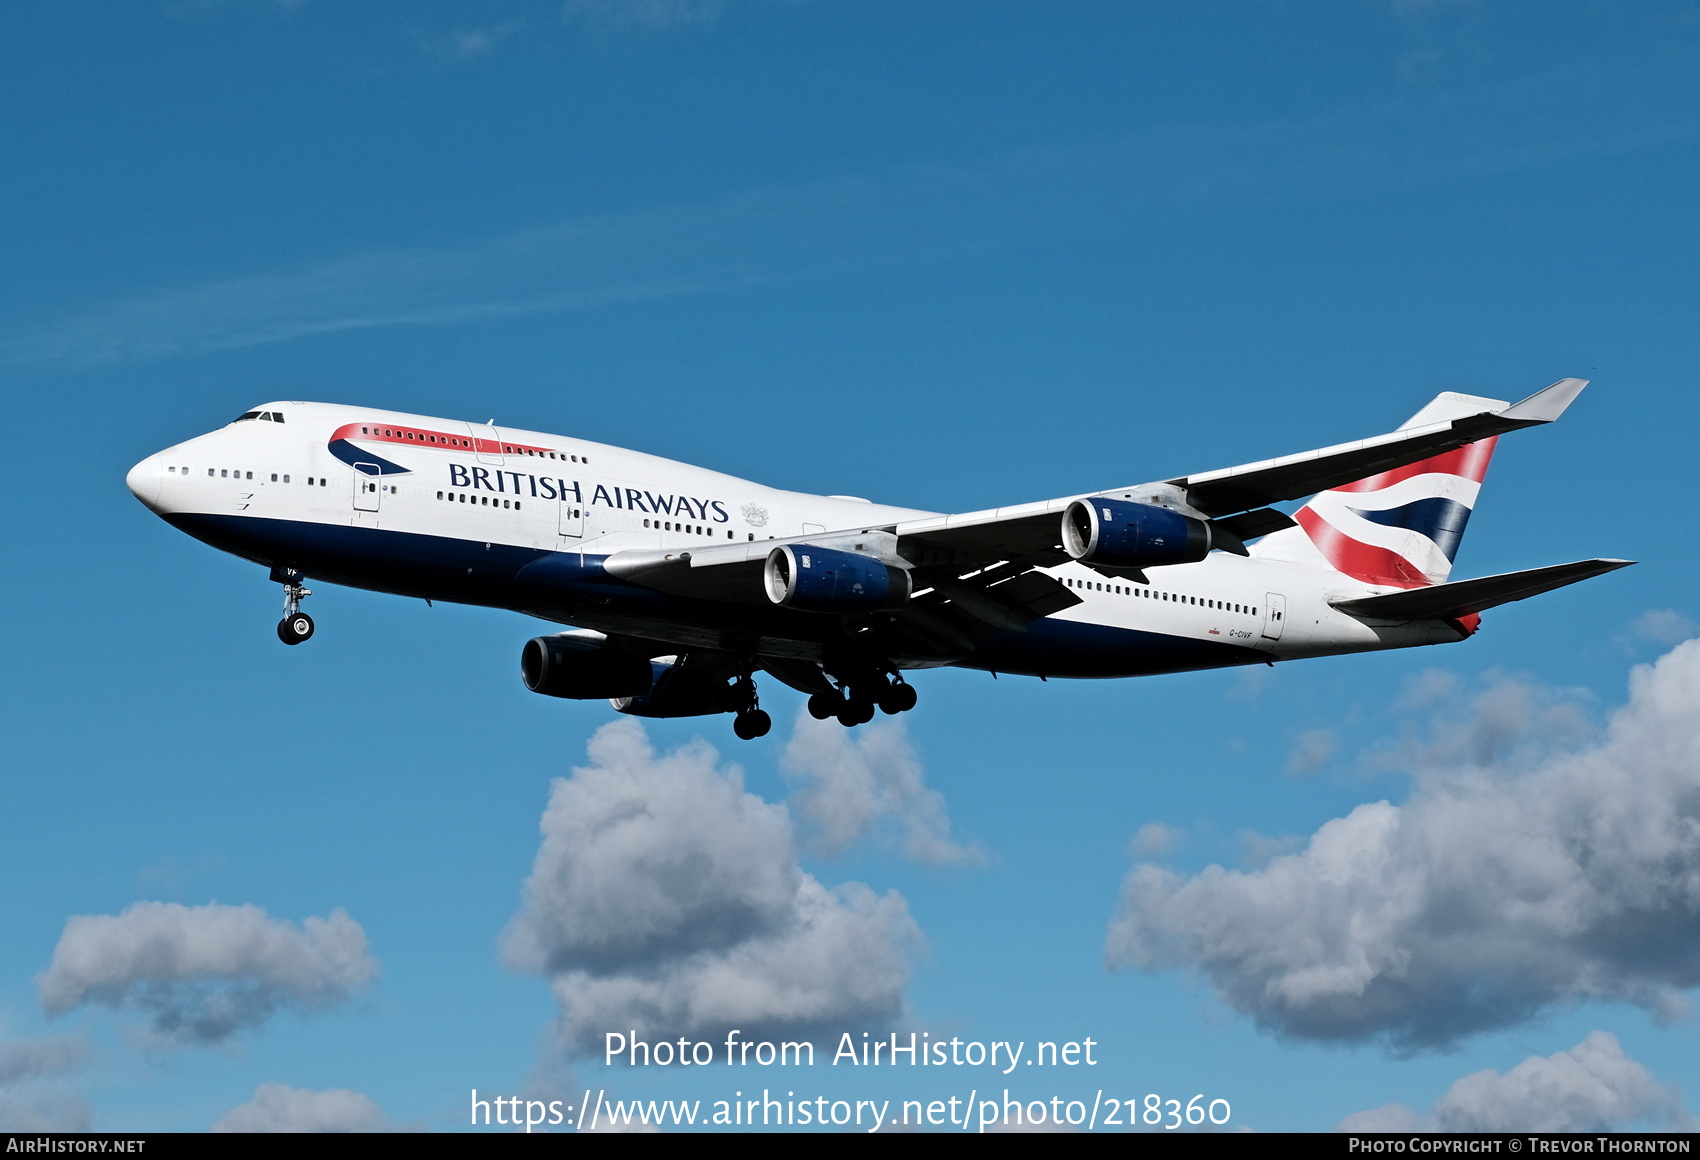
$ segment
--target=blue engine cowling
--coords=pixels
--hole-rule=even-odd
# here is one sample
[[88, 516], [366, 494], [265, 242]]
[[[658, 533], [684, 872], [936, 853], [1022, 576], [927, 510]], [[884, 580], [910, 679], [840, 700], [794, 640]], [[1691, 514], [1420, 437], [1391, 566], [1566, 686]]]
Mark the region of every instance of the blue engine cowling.
[[598, 699], [641, 695], [650, 689], [652, 682], [652, 664], [648, 658], [607, 648], [593, 641], [571, 636], [534, 637], [523, 647], [521, 661], [522, 676], [528, 689], [539, 694], [572, 699]]
[[621, 713], [650, 718], [675, 718], [734, 712], [743, 706], [736, 688], [727, 681], [715, 679], [697, 671], [655, 662], [645, 662], [653, 667], [653, 680], [647, 692], [638, 695], [612, 698], [613, 707]]
[[803, 544], [778, 546], [769, 554], [764, 569], [765, 590], [772, 604], [810, 612], [835, 613], [865, 611], [902, 606], [909, 598], [911, 590], [909, 572], [865, 555]]
[[1072, 502], [1063, 514], [1062, 533], [1064, 549], [1076, 560], [1113, 567], [1137, 568], [1196, 562], [1206, 558], [1213, 544], [1209, 524], [1156, 505], [1100, 497]]

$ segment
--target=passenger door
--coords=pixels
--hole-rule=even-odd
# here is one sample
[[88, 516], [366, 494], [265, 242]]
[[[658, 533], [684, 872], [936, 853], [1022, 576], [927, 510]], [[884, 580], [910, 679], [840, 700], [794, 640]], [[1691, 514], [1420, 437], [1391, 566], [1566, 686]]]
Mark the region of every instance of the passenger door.
[[477, 458], [480, 463], [496, 466], [504, 465], [504, 458], [502, 438], [494, 423], [478, 426], [466, 423], [468, 434], [472, 439]]
[[377, 464], [357, 463], [353, 467], [353, 506], [356, 511], [379, 512], [382, 490], [381, 468]]
[[578, 500], [563, 493], [559, 507], [559, 531], [562, 536], [581, 538], [583, 534], [583, 509]]
[[1271, 640], [1279, 640], [1283, 632], [1286, 608], [1285, 598], [1282, 594], [1266, 593], [1264, 622], [1262, 636]]

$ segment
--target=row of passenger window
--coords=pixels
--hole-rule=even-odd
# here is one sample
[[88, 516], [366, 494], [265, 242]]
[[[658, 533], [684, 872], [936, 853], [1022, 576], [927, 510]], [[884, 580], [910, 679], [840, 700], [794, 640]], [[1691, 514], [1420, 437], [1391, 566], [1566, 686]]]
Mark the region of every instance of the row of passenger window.
[[[361, 429], [363, 434], [374, 434], [382, 437], [469, 449], [475, 448], [475, 441], [456, 436], [442, 435], [418, 429], [383, 427], [363, 425]], [[505, 454], [521, 454], [577, 463], [588, 463], [588, 457], [542, 448], [503, 444], [502, 449]]]
[[1186, 603], [1191, 605], [1254, 616], [1258, 615], [1256, 607], [1194, 596], [1140, 587], [1095, 581], [1085, 581], [1065, 577], [1064, 582], [1068, 587], [1170, 602]]
[[[241, 481], [254, 481], [254, 471], [246, 471], [239, 469], [226, 469], [206, 468], [207, 478], [226, 478]], [[270, 473], [270, 482], [291, 483], [291, 473], [280, 473]], [[303, 477], [306, 485], [329, 486], [328, 479], [324, 477], [310, 477]], [[187, 476], [191, 473], [187, 466], [168, 466], [168, 473]]]
[[521, 454], [538, 457], [544, 457], [577, 463], [585, 464], [589, 462], [587, 456], [552, 451], [547, 449], [504, 445], [504, 451], [509, 454]]
[[[481, 506], [498, 506], [497, 497], [486, 496], [481, 494], [477, 495], [470, 501], [466, 492], [449, 492], [437, 491], [437, 500], [445, 500], [452, 503], [457, 502], [464, 503], [473, 502]], [[522, 509], [520, 501], [516, 500], [500, 499], [499, 507], [510, 508], [517, 511]]]
[[[668, 521], [644, 519], [643, 526], [647, 528], [684, 533], [709, 537], [716, 536], [714, 529], [700, 525], [690, 525]], [[729, 528], [726, 533], [726, 539], [735, 539], [735, 533]], [[748, 538], [753, 541], [754, 537], [752, 532]]]

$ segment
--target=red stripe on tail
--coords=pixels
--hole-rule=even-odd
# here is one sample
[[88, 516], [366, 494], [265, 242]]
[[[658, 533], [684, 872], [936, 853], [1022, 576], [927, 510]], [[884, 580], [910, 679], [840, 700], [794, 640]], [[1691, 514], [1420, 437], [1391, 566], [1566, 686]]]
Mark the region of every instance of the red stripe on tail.
[[1463, 477], [1479, 484], [1483, 481], [1497, 442], [1496, 436], [1469, 444], [1416, 463], [1393, 469], [1371, 477], [1343, 485], [1333, 490], [1344, 492], [1366, 492], [1379, 490], [1421, 474], [1449, 474]]
[[1387, 549], [1363, 543], [1338, 530], [1307, 506], [1296, 513], [1295, 518], [1319, 550], [1336, 570], [1365, 583], [1406, 588], [1429, 586], [1431, 582], [1426, 575], [1403, 557]]

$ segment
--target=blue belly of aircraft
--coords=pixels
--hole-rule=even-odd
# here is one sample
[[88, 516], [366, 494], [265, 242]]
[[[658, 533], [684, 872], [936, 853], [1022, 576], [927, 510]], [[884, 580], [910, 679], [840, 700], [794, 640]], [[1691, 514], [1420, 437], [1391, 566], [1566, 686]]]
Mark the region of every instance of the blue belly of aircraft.
[[1264, 663], [1270, 658], [1260, 651], [1237, 645], [1050, 617], [1030, 622], [1026, 632], [1007, 632], [979, 644], [973, 656], [958, 663], [958, 667], [1024, 675], [1075, 678], [1109, 678], [1151, 675]]

